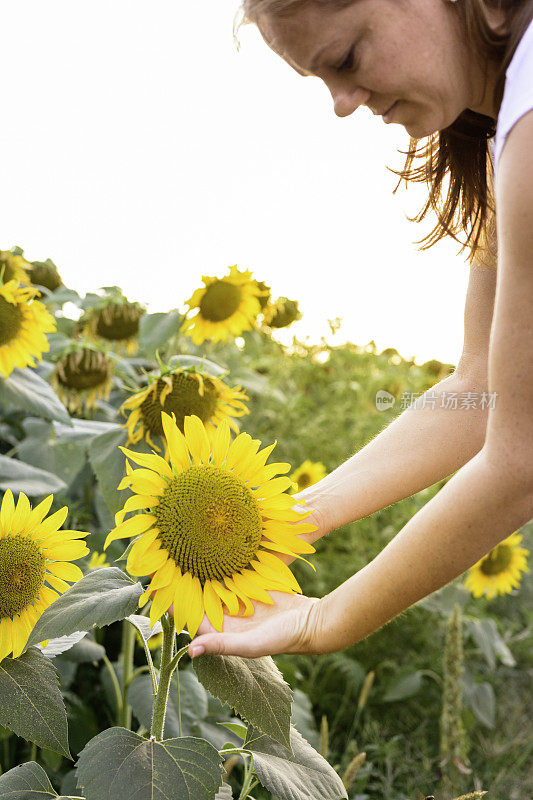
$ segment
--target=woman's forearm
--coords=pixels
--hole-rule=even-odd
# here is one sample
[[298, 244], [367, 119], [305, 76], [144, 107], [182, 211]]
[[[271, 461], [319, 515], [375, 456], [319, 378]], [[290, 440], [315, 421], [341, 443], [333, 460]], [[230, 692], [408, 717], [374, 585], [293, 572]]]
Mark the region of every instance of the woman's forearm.
[[533, 484], [526, 485], [521, 475], [502, 474], [501, 466], [489, 463], [483, 450], [457, 473], [435, 497], [421, 509], [373, 561], [317, 603], [313, 631], [320, 652], [330, 652], [344, 648], [360, 640], [425, 596], [445, 585], [475, 563], [500, 541], [533, 517]]
[[[319, 527], [316, 538], [349, 522], [357, 520], [426, 488], [454, 472], [469, 461], [483, 446], [488, 415], [487, 409], [482, 409], [481, 396], [486, 389], [469, 381], [451, 376], [438, 384], [417, 400], [417, 407], [407, 409], [367, 445], [318, 483], [297, 495], [311, 508], [316, 508]], [[460, 407], [467, 392], [476, 393], [477, 400], [476, 407]], [[456, 392], [457, 408], [440, 407], [454, 396]]]

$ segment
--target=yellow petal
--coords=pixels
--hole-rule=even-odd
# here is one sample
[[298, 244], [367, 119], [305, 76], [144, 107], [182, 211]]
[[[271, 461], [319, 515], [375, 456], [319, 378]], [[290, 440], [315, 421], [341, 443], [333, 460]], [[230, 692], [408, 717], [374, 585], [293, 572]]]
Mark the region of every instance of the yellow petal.
[[183, 435], [172, 418], [167, 413], [162, 413], [162, 423], [165, 437], [169, 451], [171, 462], [176, 469], [181, 470], [188, 468], [190, 464], [189, 454], [186, 441]]
[[21, 654], [28, 639], [31, 629], [26, 618], [22, 617], [15, 617], [13, 621], [12, 632], [12, 638], [13, 658], [18, 658]]
[[173, 602], [173, 612], [176, 630], [180, 632], [183, 630], [186, 624], [188, 609], [188, 600], [186, 603], [184, 595], [187, 590], [188, 583], [181, 574], [181, 570], [177, 568], [176, 572], [175, 587], [174, 585], [175, 591]]
[[216, 592], [211, 581], [207, 580], [203, 588], [203, 601], [206, 615], [214, 627], [221, 633], [223, 626], [223, 613], [221, 600], [219, 596]]
[[12, 652], [12, 620], [9, 618], [0, 619], [0, 662], [8, 655]]
[[206, 433], [205, 428], [199, 417], [193, 415], [184, 417], [184, 432], [188, 447], [195, 464], [207, 464], [209, 460], [210, 450], [210, 446], [208, 437]]
[[152, 574], [164, 564], [168, 557], [167, 551], [162, 549], [156, 549], [156, 545], [154, 542], [138, 563], [132, 564], [129, 568], [130, 574], [136, 576], [140, 576]]
[[169, 608], [173, 601], [175, 592], [175, 588], [172, 584], [156, 591], [150, 610], [150, 617], [152, 628], [155, 624]]
[[58, 531], [64, 523], [68, 515], [68, 507], [64, 506], [41, 523], [38, 530], [35, 535], [35, 537], [41, 540]]
[[254, 608], [253, 604], [250, 600], [246, 593], [240, 590], [232, 579], [228, 577], [224, 577], [224, 581], [226, 585], [229, 590], [235, 593], [235, 594], [243, 604], [245, 607], [242, 617], [248, 617], [254, 614]]
[[156, 496], [160, 495], [168, 486], [168, 482], [162, 477], [150, 470], [143, 468], [133, 470], [129, 477], [130, 485], [133, 491], [138, 494]]
[[39, 526], [50, 510], [53, 500], [53, 495], [49, 495], [31, 511], [31, 513], [27, 523], [27, 532]]
[[143, 533], [158, 521], [151, 515], [140, 514], [142, 515], [136, 515], [123, 522], [110, 532], [107, 537], [104, 546], [104, 550], [108, 547], [110, 543], [118, 539], [134, 537]]
[[46, 577], [46, 581], [50, 586], [61, 594], [62, 594], [70, 588], [70, 585], [63, 580], [53, 575], [49, 574]]
[[135, 463], [169, 479], [172, 479], [173, 475], [172, 471], [167, 462], [160, 456], [153, 454], [144, 454], [135, 452], [121, 446], [120, 448], [125, 455], [132, 461]]
[[[282, 493], [287, 489], [291, 487], [293, 483], [291, 479], [287, 477], [277, 477], [260, 486], [253, 492], [256, 497], [264, 499], [271, 498]], [[294, 504], [293, 500], [292, 504]]]
[[193, 575], [190, 588], [191, 596], [189, 611], [187, 621], [187, 628], [191, 637], [195, 635], [202, 620], [204, 615], [203, 594], [202, 588], [199, 579]]
[[252, 437], [247, 433], [243, 432], [237, 436], [230, 446], [227, 454], [226, 463], [227, 469], [233, 469], [238, 463], [242, 463], [245, 459], [249, 457], [250, 451], [252, 444]]
[[258, 551], [256, 555], [256, 560], [252, 562], [255, 571], [267, 578], [286, 584], [296, 591], [301, 591], [299, 584], [288, 566], [281, 561], [278, 557], [270, 553]]
[[28, 499], [24, 493], [20, 493], [15, 511], [12, 519], [11, 528], [12, 528], [11, 533], [16, 535], [20, 533], [24, 530], [31, 512], [31, 508]]
[[132, 511], [141, 510], [158, 505], [159, 501], [158, 499], [150, 496], [142, 495], [133, 495], [126, 500], [123, 508], [115, 514], [115, 525], [117, 526], [123, 522], [126, 514]]
[[[152, 528], [134, 542], [128, 554], [126, 567], [131, 573], [135, 572], [137, 568], [143, 570], [144, 566], [143, 560], [147, 552], [152, 548], [155, 553], [159, 548], [159, 543], [155, 544], [159, 534], [158, 528]], [[152, 586], [153, 590], [158, 587]], [[149, 574], [140, 572], [140, 574]]]
[[[176, 566], [173, 560], [170, 557], [155, 573], [150, 583], [150, 589], [154, 590], [162, 588], [174, 583], [176, 572]], [[173, 587], [173, 591], [175, 591], [175, 587]]]
[[57, 577], [69, 582], [76, 582], [83, 577], [83, 573], [79, 567], [75, 564], [64, 562], [49, 562], [45, 565], [48, 571]]
[[75, 540], [59, 544], [49, 549], [44, 547], [43, 552], [46, 558], [57, 561], [66, 561], [77, 560], [88, 554], [90, 552], [84, 541]]
[[9, 533], [12, 518], [15, 509], [15, 505], [12, 492], [9, 488], [5, 493], [3, 499], [0, 509], [0, 527], [5, 533]]
[[234, 573], [232, 579], [238, 589], [249, 597], [258, 600], [267, 604], [274, 604], [272, 598], [267, 594], [266, 590], [255, 583], [246, 572], [244, 573]]
[[[270, 542], [266, 540], [262, 540], [260, 544], [263, 548], [288, 555], [303, 561], [313, 568], [316, 573], [316, 569], [313, 564], [304, 558], [295, 551], [289, 547], [281, 544], [275, 543]], [[313, 550], [314, 553], [314, 547]]]
[[221, 584], [221, 581], [212, 580], [212, 586], [214, 590], [227, 607], [231, 615], [235, 615], [238, 614], [239, 608], [239, 603], [237, 598], [234, 593]]
[[213, 460], [216, 466], [220, 467], [224, 461], [226, 457], [230, 443], [231, 437], [230, 427], [226, 419], [223, 419], [217, 427], [213, 439]]

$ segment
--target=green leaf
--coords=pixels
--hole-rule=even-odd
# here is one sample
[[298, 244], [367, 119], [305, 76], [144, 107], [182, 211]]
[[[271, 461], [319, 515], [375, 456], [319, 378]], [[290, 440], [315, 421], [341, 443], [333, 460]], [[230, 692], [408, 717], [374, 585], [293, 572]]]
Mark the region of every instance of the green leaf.
[[233, 795], [231, 787], [228, 783], [224, 782], [215, 797], [215, 800], [233, 800]]
[[479, 721], [486, 727], [492, 729], [495, 727], [496, 708], [496, 703], [494, 691], [491, 685], [487, 682], [474, 685], [471, 689], [465, 692], [464, 699], [465, 705], [471, 709]]
[[84, 631], [78, 631], [67, 636], [63, 636], [49, 640], [48, 644], [44, 648], [39, 644], [35, 646], [48, 658], [53, 658], [72, 649], [86, 634]]
[[200, 357], [186, 354], [178, 354], [173, 356], [169, 360], [169, 365], [173, 368], [178, 367], [182, 369], [189, 369], [193, 368], [199, 372], [206, 373], [214, 377], [220, 377], [227, 374], [227, 369], [204, 357]]
[[62, 696], [59, 689], [58, 676], [50, 660], [33, 647], [17, 659], [5, 658], [0, 664], [0, 723], [16, 734], [42, 747], [46, 747], [70, 758], [68, 743], [67, 716]]
[[0, 455], [0, 489], [5, 490], [10, 489], [15, 493], [23, 492], [31, 497], [39, 496], [63, 491], [68, 487], [61, 479], [54, 474], [6, 456]]
[[0, 406], [9, 410], [25, 411], [42, 418], [62, 422], [69, 426], [70, 417], [66, 409], [59, 400], [48, 383], [33, 370], [28, 368], [24, 370], [16, 368], [7, 379], [0, 378]]
[[89, 448], [89, 456], [91, 464], [98, 481], [100, 489], [111, 514], [115, 514], [124, 504], [127, 495], [117, 491], [117, 487], [126, 473], [124, 455], [118, 446], [126, 446], [128, 435], [124, 427], [101, 434], [92, 441]]
[[163, 348], [173, 336], [178, 334], [184, 317], [176, 311], [144, 314], [140, 321], [139, 330], [139, 347], [146, 355], [153, 355], [158, 350]]
[[3, 800], [47, 800], [58, 797], [51, 784], [44, 770], [37, 763], [32, 761], [17, 766], [0, 776], [0, 795]]
[[313, 714], [310, 698], [302, 691], [297, 688], [294, 692], [291, 721], [294, 726], [305, 739], [317, 750], [320, 745], [320, 736], [317, 730]]
[[139, 598], [143, 590], [140, 583], [135, 583], [119, 569], [115, 567], [109, 567], [92, 571], [77, 582], [44, 611], [30, 635], [27, 646], [47, 639], [68, 635], [77, 631], [87, 631], [94, 626], [101, 627], [123, 619], [137, 609]]
[[83, 790], [87, 800], [171, 800], [213, 800], [222, 782], [222, 760], [217, 751], [207, 741], [192, 737], [174, 738], [158, 742], [146, 739], [126, 729], [116, 727], [104, 731], [89, 742], [80, 755], [77, 770], [79, 788]]
[[[102, 659], [106, 653], [105, 648], [99, 644], [89, 635], [85, 634], [81, 640], [76, 643], [63, 654], [66, 660], [77, 664], [82, 663], [91, 663], [96, 662]], [[46, 653], [46, 648], [44, 652]]]
[[503, 640], [498, 631], [495, 620], [491, 619], [476, 619], [467, 621], [467, 628], [471, 634], [476, 644], [484, 655], [488, 665], [491, 670], [495, 669], [496, 663], [497, 656], [503, 664], [510, 667], [516, 666], [516, 662], [511, 652]]
[[264, 787], [281, 800], [340, 800], [348, 797], [341, 779], [330, 764], [291, 726], [291, 740], [292, 752], [250, 725], [243, 747], [252, 750], [255, 770], [259, 779]]
[[383, 702], [395, 702], [404, 700], [414, 696], [419, 692], [422, 687], [423, 672], [419, 671], [414, 672], [395, 678], [389, 685], [387, 690], [383, 698]]
[[154, 636], [162, 633], [162, 627], [161, 622], [157, 622], [152, 629], [151, 627], [150, 618], [137, 614], [133, 614], [126, 617], [126, 620], [134, 626], [143, 639], [145, 643], [148, 643], [149, 639]]
[[[207, 694], [191, 669], [179, 670], [181, 710], [183, 727], [189, 731], [192, 724], [207, 716]], [[129, 687], [128, 699], [136, 717], [148, 731], [151, 727], [153, 702], [153, 694], [151, 680], [149, 674], [143, 674], [136, 677]], [[165, 720], [164, 737], [179, 736], [179, 726], [177, 696], [177, 683], [176, 674], [174, 674], [171, 683]]]
[[217, 656], [205, 655], [194, 658], [193, 665], [200, 681], [209, 692], [232, 707], [238, 715], [275, 740], [286, 747], [290, 747], [290, 727], [292, 694], [289, 686], [270, 657], [256, 658], [243, 658], [232, 656]]
[[218, 724], [228, 729], [242, 740], [246, 738], [247, 727], [241, 723], [223, 722], [219, 722]]

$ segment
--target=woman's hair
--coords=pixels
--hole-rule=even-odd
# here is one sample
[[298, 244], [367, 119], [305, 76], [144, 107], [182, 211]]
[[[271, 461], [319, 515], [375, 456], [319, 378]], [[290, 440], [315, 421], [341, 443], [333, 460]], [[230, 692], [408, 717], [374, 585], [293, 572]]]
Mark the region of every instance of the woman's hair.
[[[403, 169], [394, 171], [400, 178], [397, 188], [404, 180], [428, 184], [428, 198], [422, 209], [412, 220], [419, 222], [432, 210], [436, 213], [437, 223], [431, 232], [419, 242], [421, 249], [427, 249], [448, 234], [470, 251], [470, 259], [475, 257], [494, 263], [495, 249], [495, 208], [489, 140], [495, 135], [495, 121], [491, 118], [467, 109], [448, 127], [421, 140], [411, 137]], [[505, 74], [516, 48], [533, 17], [533, 0], [460, 0], [453, 4], [467, 42], [481, 59], [494, 62], [499, 66], [494, 97], [495, 108], [499, 109], [503, 96], [505, 81]], [[259, 15], [265, 13], [281, 15], [291, 13], [298, 7], [309, 3], [326, 4], [338, 8], [349, 6], [357, 0], [243, 0], [243, 16], [246, 21], [257, 22]], [[491, 9], [505, 12], [506, 20], [501, 30], [493, 30], [486, 16]]]

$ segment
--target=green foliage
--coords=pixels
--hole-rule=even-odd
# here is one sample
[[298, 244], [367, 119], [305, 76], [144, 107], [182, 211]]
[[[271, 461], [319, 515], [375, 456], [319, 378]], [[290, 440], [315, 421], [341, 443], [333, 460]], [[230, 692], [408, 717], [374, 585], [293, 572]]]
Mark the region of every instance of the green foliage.
[[251, 659], [229, 656], [213, 656], [205, 655], [194, 659], [193, 665], [200, 681], [214, 696], [227, 703], [243, 718], [282, 745], [290, 748], [290, 737], [291, 695], [290, 688], [270, 657]]
[[23, 411], [45, 419], [58, 421], [70, 425], [70, 416], [49, 385], [37, 372], [31, 369], [20, 370], [16, 368], [8, 378], [0, 378], [0, 409]]

